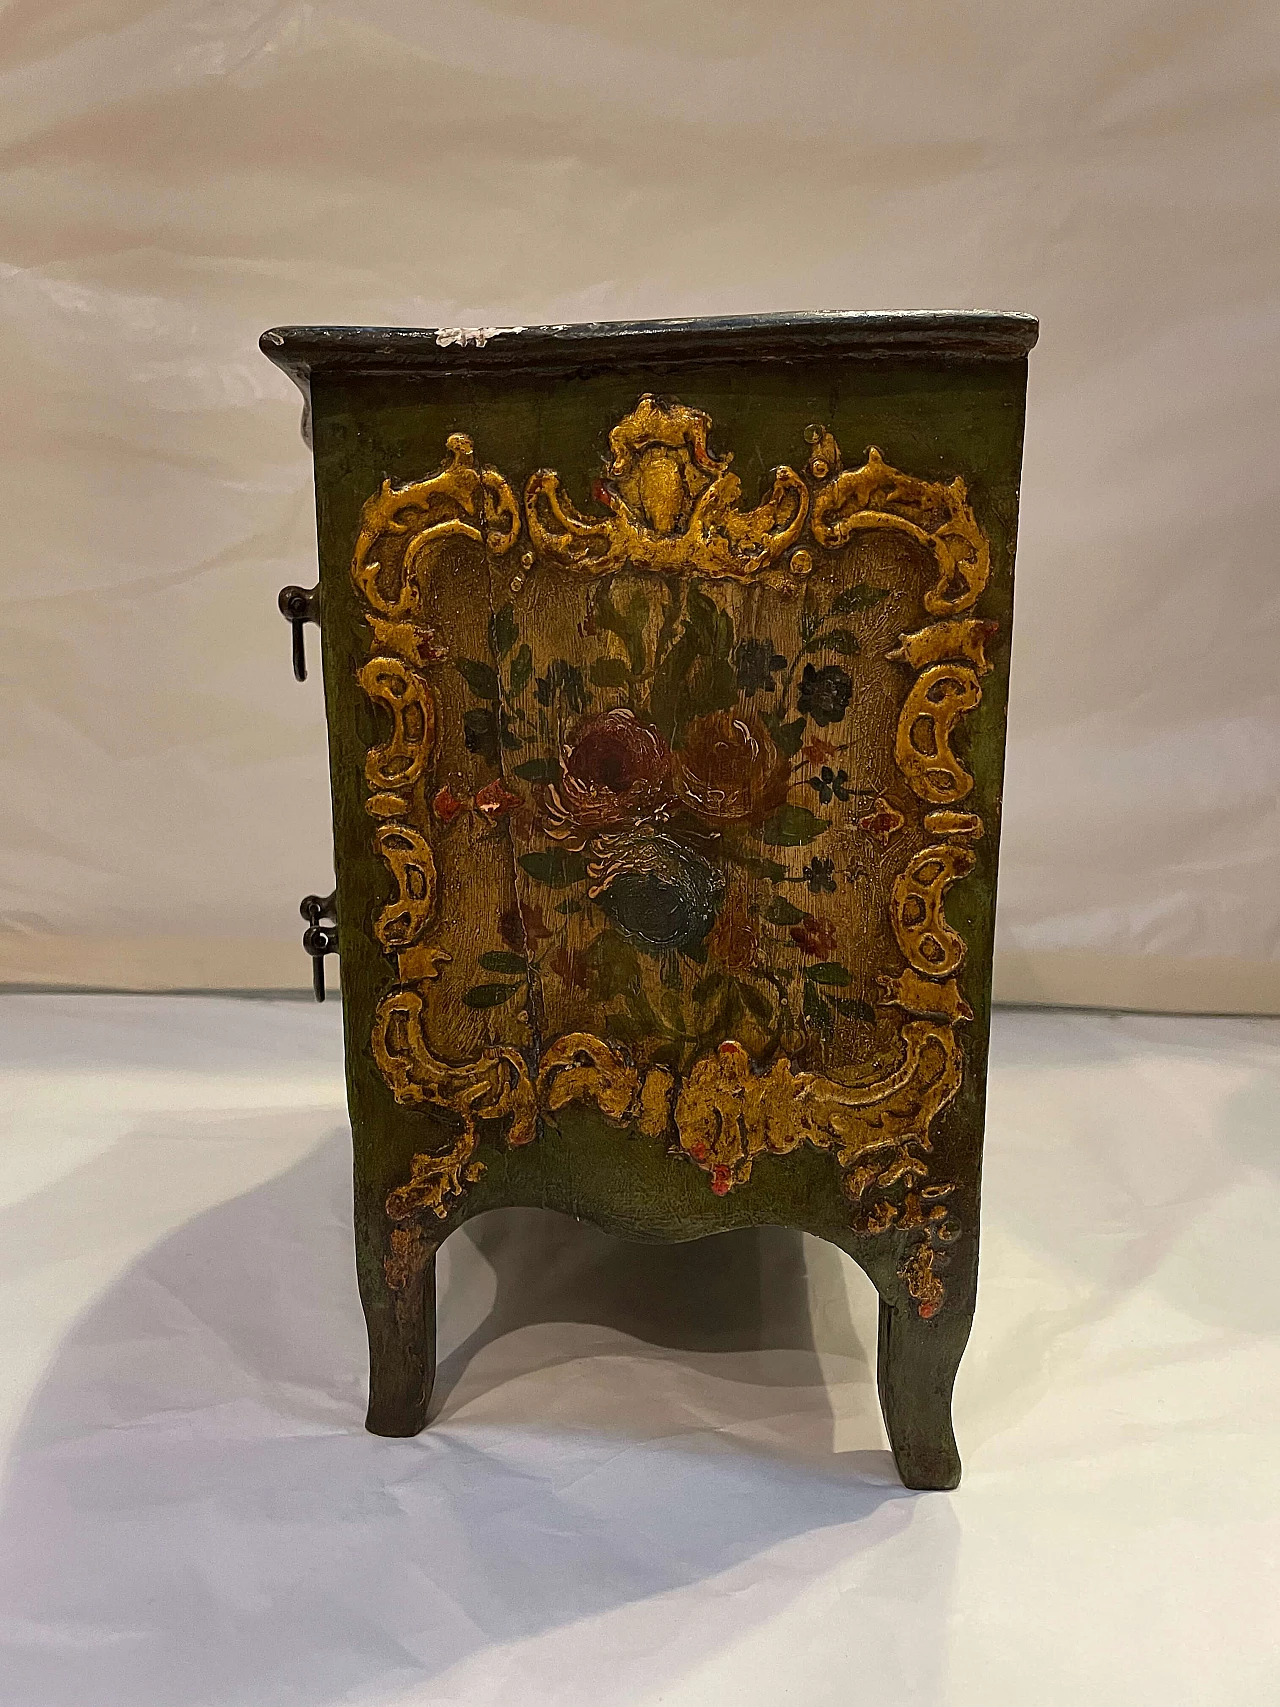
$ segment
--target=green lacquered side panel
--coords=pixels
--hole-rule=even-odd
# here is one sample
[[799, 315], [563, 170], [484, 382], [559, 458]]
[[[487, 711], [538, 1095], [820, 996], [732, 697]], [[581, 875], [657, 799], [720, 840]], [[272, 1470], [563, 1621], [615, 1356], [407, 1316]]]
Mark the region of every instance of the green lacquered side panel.
[[[804, 460], [806, 426], [823, 421], [843, 445], [848, 466], [874, 444], [894, 466], [933, 481], [962, 476], [992, 552], [992, 577], [975, 614], [999, 624], [980, 706], [956, 743], [977, 782], [965, 805], [985, 820], [975, 870], [948, 895], [947, 915], [969, 944], [961, 984], [975, 1017], [960, 1029], [966, 1067], [961, 1093], [934, 1124], [937, 1168], [959, 1184], [955, 1202], [963, 1234], [951, 1252], [947, 1292], [963, 1312], [976, 1274], [979, 1172], [989, 1017], [990, 976], [1026, 361], [902, 362], [834, 361], [607, 371], [581, 376], [318, 378], [313, 382], [313, 420], [323, 608], [323, 649], [330, 738], [349, 1092], [354, 1131], [358, 1244], [366, 1299], [381, 1285], [387, 1191], [405, 1182], [414, 1152], [439, 1147], [451, 1120], [397, 1107], [372, 1058], [370, 1039], [376, 1003], [394, 979], [370, 927], [388, 892], [386, 870], [374, 852], [363, 774], [364, 755], [384, 734], [354, 677], [368, 654], [368, 632], [349, 572], [361, 506], [386, 478], [398, 485], [435, 471], [449, 433], [469, 433], [482, 463], [500, 468], [518, 492], [533, 469], [555, 467], [584, 502], [606, 459], [608, 430], [647, 391], [673, 395], [713, 417], [715, 445], [732, 448], [747, 504], [754, 503], [772, 467]], [[717, 1198], [702, 1173], [656, 1141], [622, 1134], [586, 1107], [573, 1107], [526, 1148], [506, 1150], [495, 1133], [481, 1146], [485, 1170], [438, 1233], [493, 1206], [521, 1203], [555, 1208], [632, 1237], [679, 1241], [746, 1224], [775, 1222], [807, 1229], [849, 1249], [891, 1301], [901, 1296], [902, 1235], [853, 1236], [837, 1169], [829, 1156], [810, 1151], [759, 1159], [749, 1184]], [[480, 584], [451, 592], [455, 642], [482, 648], [489, 592]]]

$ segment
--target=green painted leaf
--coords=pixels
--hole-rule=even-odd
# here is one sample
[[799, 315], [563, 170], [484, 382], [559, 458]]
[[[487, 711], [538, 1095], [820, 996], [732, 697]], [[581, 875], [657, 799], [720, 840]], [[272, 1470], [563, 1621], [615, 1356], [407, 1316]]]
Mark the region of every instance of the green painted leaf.
[[876, 587], [866, 583], [858, 583], [844, 590], [833, 602], [827, 616], [846, 615], [873, 607], [888, 596], [889, 589]]
[[487, 983], [474, 986], [465, 992], [463, 999], [466, 1005], [475, 1009], [485, 1009], [504, 1004], [515, 994], [524, 989], [524, 985]]
[[499, 661], [505, 658], [515, 644], [518, 637], [518, 632], [514, 616], [513, 605], [509, 602], [491, 616], [489, 626], [489, 641], [491, 649]]
[[865, 999], [830, 997], [830, 1001], [841, 1012], [867, 1024], [874, 1024], [877, 1016], [873, 1007]]
[[630, 672], [626, 660], [613, 657], [606, 657], [595, 660], [590, 667], [589, 678], [593, 685], [602, 688], [620, 688], [625, 686], [630, 678]]
[[669, 647], [656, 670], [650, 692], [650, 714], [662, 733], [677, 748], [683, 744], [684, 732], [691, 719], [733, 706], [737, 701], [737, 675], [732, 661], [734, 630], [732, 618], [691, 583], [686, 590], [686, 616], [679, 638]]
[[692, 582], [687, 589], [686, 609], [688, 614], [688, 627], [698, 632], [709, 645], [712, 641], [716, 631], [717, 619], [719, 615], [718, 607]]
[[523, 643], [515, 655], [510, 668], [509, 693], [512, 698], [517, 698], [526, 690], [533, 673], [532, 651], [528, 643]]
[[852, 657], [860, 654], [861, 646], [859, 639], [850, 629], [834, 629], [817, 635], [810, 639], [804, 648], [806, 652], [810, 651], [827, 650], [846, 657]]
[[597, 627], [615, 634], [621, 639], [628, 653], [630, 673], [638, 676], [644, 672], [646, 661], [644, 630], [648, 615], [647, 604], [642, 595], [634, 595], [624, 616], [613, 601], [611, 584], [607, 583], [599, 588], [595, 597], [593, 609]]
[[693, 987], [691, 998], [695, 1004], [701, 1005], [721, 991], [725, 986], [727, 981], [724, 974], [718, 970], [712, 969], [702, 976]]
[[786, 804], [773, 813], [765, 822], [761, 830], [762, 840], [769, 846], [796, 847], [808, 844], [826, 831], [828, 824], [807, 808], [793, 804]]
[[800, 717], [788, 722], [776, 712], [765, 712], [764, 721], [780, 752], [785, 757], [794, 757], [804, 741], [805, 719]]
[[481, 955], [479, 961], [480, 966], [487, 971], [513, 976], [524, 976], [527, 971], [527, 962], [524, 956], [508, 952], [492, 951]]
[[552, 887], [564, 887], [584, 880], [587, 875], [587, 859], [581, 854], [558, 849], [520, 855], [519, 863], [526, 873], [537, 881]]
[[780, 926], [789, 926], [801, 923], [806, 916], [803, 911], [781, 896], [775, 896], [766, 909], [763, 916], [767, 922]]
[[554, 761], [546, 759], [533, 759], [516, 766], [513, 773], [516, 778], [528, 783], [550, 783], [555, 781], [558, 775], [558, 767]]
[[494, 765], [498, 763], [500, 743], [499, 728], [495, 710], [491, 707], [468, 709], [463, 716], [464, 739], [467, 750]]
[[588, 698], [584, 679], [578, 666], [561, 657], [551, 661], [545, 674], [537, 678], [535, 690], [538, 703], [548, 708], [559, 694], [572, 712], [579, 715], [585, 710]]
[[784, 880], [788, 875], [787, 868], [776, 862], [750, 853], [738, 846], [725, 843], [721, 850], [724, 857], [752, 875], [775, 883]]
[[772, 1018], [773, 1012], [772, 1005], [757, 987], [737, 979], [737, 989], [743, 1004], [749, 1013], [762, 1024], [768, 1025]]
[[495, 670], [490, 664], [470, 659], [457, 659], [454, 664], [472, 692], [479, 698], [495, 702], [500, 698], [499, 680]]
[[835, 1012], [811, 982], [804, 985], [803, 1006], [804, 1017], [813, 1025], [822, 1030], [829, 1031], [834, 1029]]
[[641, 980], [639, 959], [635, 948], [612, 931], [607, 930], [600, 933], [584, 950], [584, 960], [591, 979], [591, 993], [598, 1001], [607, 1003], [620, 995], [629, 1001], [639, 989]]
[[663, 1028], [657, 1016], [640, 986], [637, 974], [636, 984], [625, 992], [624, 999], [628, 1011], [645, 1036], [651, 1036]]
[[855, 982], [849, 970], [838, 963], [830, 962], [821, 962], [804, 968], [804, 976], [809, 981], [827, 986], [845, 987]]
[[730, 708], [737, 703], [737, 683], [736, 672], [729, 656], [718, 653], [709, 658], [699, 658], [695, 663], [689, 677], [689, 717], [694, 718]]
[[645, 1029], [627, 1012], [610, 1012], [605, 1017], [605, 1036], [629, 1045], [638, 1045], [645, 1040]]

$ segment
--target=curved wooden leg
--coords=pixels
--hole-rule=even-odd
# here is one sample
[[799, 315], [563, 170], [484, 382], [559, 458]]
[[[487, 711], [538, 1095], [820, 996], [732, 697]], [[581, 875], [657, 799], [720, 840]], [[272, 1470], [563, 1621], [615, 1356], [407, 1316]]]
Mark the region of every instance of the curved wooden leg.
[[393, 1437], [413, 1436], [425, 1426], [435, 1376], [436, 1360], [435, 1302], [435, 1259], [439, 1244], [415, 1227], [393, 1228], [386, 1256], [361, 1264], [361, 1288], [370, 1348], [370, 1392], [366, 1428], [374, 1434]]
[[897, 1467], [906, 1488], [925, 1490], [955, 1488], [962, 1470], [952, 1427], [951, 1400], [956, 1373], [970, 1332], [972, 1312], [953, 1307], [928, 1320], [920, 1318], [914, 1303], [890, 1304], [880, 1300], [878, 1346], [878, 1389], [884, 1421]]

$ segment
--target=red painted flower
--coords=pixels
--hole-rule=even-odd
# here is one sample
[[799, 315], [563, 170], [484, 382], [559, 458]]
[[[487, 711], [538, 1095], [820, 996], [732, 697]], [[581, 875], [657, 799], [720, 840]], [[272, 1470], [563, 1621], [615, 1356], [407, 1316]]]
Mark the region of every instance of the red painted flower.
[[549, 970], [570, 988], [586, 989], [590, 981], [590, 970], [583, 950], [566, 948], [562, 945], [556, 948], [549, 961]]
[[829, 956], [837, 944], [837, 933], [830, 921], [806, 914], [800, 922], [790, 927], [789, 935], [805, 955], [817, 958]]
[[492, 823], [521, 804], [521, 798], [507, 789], [499, 779], [493, 779], [476, 793], [473, 803], [475, 810]]
[[675, 789], [682, 802], [699, 817], [715, 825], [760, 822], [785, 801], [788, 789], [790, 766], [761, 720], [751, 711], [717, 711], [694, 719], [689, 725], [682, 748], [673, 755]]
[[603, 829], [636, 823], [665, 804], [670, 794], [670, 754], [666, 742], [654, 727], [640, 722], [629, 709], [619, 707], [579, 723], [566, 738], [561, 750], [561, 774], [556, 783], [547, 787], [542, 798], [542, 817], [548, 834], [559, 841], [584, 840]]
[[519, 953], [534, 949], [542, 942], [550, 940], [553, 933], [546, 927], [541, 904], [522, 903], [506, 910], [501, 914], [498, 923], [499, 933], [505, 945], [514, 952]]
[[735, 888], [722, 909], [706, 940], [710, 963], [731, 972], [746, 972], [754, 965], [758, 949], [758, 942], [747, 913], [745, 894]]
[[449, 825], [465, 808], [465, 803], [459, 800], [448, 785], [443, 785], [432, 800], [433, 810], [442, 823]]
[[815, 737], [805, 742], [801, 750], [802, 757], [812, 766], [819, 767], [828, 762], [840, 750], [819, 737]]
[[872, 812], [858, 819], [858, 827], [883, 847], [887, 847], [890, 841], [905, 824], [904, 816], [880, 796], [876, 801]]

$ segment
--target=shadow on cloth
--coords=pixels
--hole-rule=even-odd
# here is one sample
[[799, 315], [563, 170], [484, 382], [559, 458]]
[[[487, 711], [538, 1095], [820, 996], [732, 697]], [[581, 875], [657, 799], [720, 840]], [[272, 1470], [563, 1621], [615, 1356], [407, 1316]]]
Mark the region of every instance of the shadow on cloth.
[[[765, 1228], [672, 1248], [624, 1244], [554, 1215], [505, 1210], [481, 1219], [448, 1241], [439, 1312], [446, 1337], [434, 1425], [413, 1441], [376, 1440], [362, 1431], [365, 1351], [351, 1264], [349, 1134], [336, 1129], [295, 1168], [185, 1224], [119, 1277], [66, 1337], [21, 1427], [0, 1512], [0, 1556], [13, 1662], [6, 1700], [27, 1707], [127, 1707], [223, 1702], [343, 1702], [423, 1682], [484, 1652], [723, 1574], [788, 1540], [841, 1526], [836, 1559], [875, 1558], [909, 1527], [917, 1500], [901, 1489], [885, 1451], [832, 1452], [833, 1416], [816, 1339], [844, 1340], [845, 1378], [859, 1356], [844, 1299], [812, 1311], [803, 1242], [792, 1232]], [[952, 1522], [912, 1586], [921, 1654], [941, 1648], [954, 1559]], [[779, 1604], [806, 1586], [804, 1572], [775, 1573]]]

